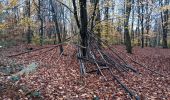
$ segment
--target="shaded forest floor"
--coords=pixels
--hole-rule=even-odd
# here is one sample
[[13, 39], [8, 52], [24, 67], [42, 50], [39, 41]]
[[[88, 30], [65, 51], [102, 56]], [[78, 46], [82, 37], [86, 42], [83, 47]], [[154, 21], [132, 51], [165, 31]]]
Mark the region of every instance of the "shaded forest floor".
[[[104, 70], [104, 74], [111, 80], [105, 81], [102, 76], [96, 74], [95, 72], [90, 74], [84, 75], [86, 76], [80, 79], [79, 64], [76, 58], [77, 56], [75, 51], [75, 47], [69, 45], [64, 47], [65, 49], [64, 55], [60, 55], [57, 48], [52, 49], [48, 48], [33, 52], [28, 53], [15, 57], [9, 58], [5, 56], [16, 54], [22, 52], [28, 51], [26, 46], [22, 45], [21, 46], [17, 46], [9, 48], [4, 49], [0, 48], [0, 67], [14, 64], [22, 64], [24, 66], [31, 62], [35, 62], [39, 63], [38, 68], [35, 72], [33, 72], [28, 75], [22, 75], [20, 80], [12, 83], [9, 79], [9, 75], [5, 75], [0, 72], [0, 99], [5, 99], [10, 98], [13, 100], [17, 100], [18, 98], [22, 98], [26, 100], [29, 98], [47, 100], [98, 100], [97, 97], [98, 97], [102, 100], [128, 100], [130, 99], [127, 93], [124, 92], [124, 91], [117, 82], [111, 79], [110, 75], [107, 75], [107, 70]], [[139, 47], [134, 47], [134, 54], [127, 54], [124, 46], [112, 46], [119, 51], [119, 55], [125, 60], [129, 63], [133, 65], [138, 71], [142, 73], [140, 76], [131, 72], [127, 73], [119, 73], [115, 71], [116, 76], [118, 76], [121, 81], [130, 89], [135, 92], [140, 96], [141, 100], [170, 100], [170, 49], [151, 48], [149, 47], [142, 49]], [[144, 68], [134, 63], [130, 60], [128, 56], [142, 63], [146, 64], [149, 68], [159, 72], [168, 77], [161, 76], [151, 72]], [[38, 91], [37, 96], [29, 94], [33, 91]], [[23, 87], [26, 88], [30, 92], [25, 93]], [[32, 46], [33, 50], [42, 47]], [[90, 71], [91, 67], [86, 69]]]

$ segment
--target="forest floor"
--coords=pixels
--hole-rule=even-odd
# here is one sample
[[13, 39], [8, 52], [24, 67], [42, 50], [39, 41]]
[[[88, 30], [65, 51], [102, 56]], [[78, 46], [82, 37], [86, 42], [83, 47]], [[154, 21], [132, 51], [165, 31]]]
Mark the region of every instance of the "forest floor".
[[[60, 55], [57, 48], [52, 49], [48, 48], [12, 57], [8, 57], [6, 56], [17, 54], [23, 52], [28, 51], [26, 46], [22, 45], [20, 46], [16, 46], [8, 48], [0, 48], [0, 67], [5, 66], [13, 64], [13, 63], [18, 64], [22, 64], [25, 66], [31, 62], [35, 62], [39, 63], [38, 68], [35, 72], [33, 72], [28, 75], [22, 75], [19, 81], [13, 82], [12, 83], [9, 79], [10, 76], [0, 72], [0, 100], [16, 100], [20, 99], [27, 100], [31, 98], [39, 100], [91, 100], [97, 100], [98, 96], [102, 100], [130, 100], [128, 95], [120, 86], [116, 81], [112, 80], [105, 81], [102, 76], [96, 74], [96, 72], [85, 75], [82, 79], [80, 76], [79, 67], [79, 63], [76, 58], [76, 54], [75, 50], [73, 46], [65, 46], [65, 50], [64, 55]], [[126, 73], [119, 73], [115, 72], [117, 77], [131, 90], [136, 93], [140, 96], [141, 100], [170, 100], [170, 49], [153, 48], [147, 47], [143, 49], [139, 47], [134, 47], [133, 54], [127, 54], [124, 46], [118, 45], [112, 47], [115, 48], [119, 51], [119, 55], [141, 73], [140, 75], [130, 72]], [[143, 67], [133, 63], [129, 58], [130, 57], [141, 63], [145, 64], [148, 68], [152, 69], [164, 75], [165, 77], [158, 75], [150, 71]], [[32, 91], [30, 92], [24, 93], [23, 85], [28, 91]], [[29, 94], [33, 91], [39, 91], [33, 95]], [[33, 50], [41, 47], [36, 46], [32, 46]], [[107, 76], [107, 71], [104, 70], [104, 74], [110, 79], [108, 74]]]

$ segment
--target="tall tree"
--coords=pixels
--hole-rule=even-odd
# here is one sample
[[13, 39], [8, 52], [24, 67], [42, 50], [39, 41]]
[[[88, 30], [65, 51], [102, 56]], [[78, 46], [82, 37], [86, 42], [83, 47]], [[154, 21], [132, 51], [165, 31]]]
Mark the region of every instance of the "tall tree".
[[[91, 3], [94, 8], [93, 7], [93, 11], [91, 21], [91, 28], [90, 26], [91, 31], [94, 31], [94, 27], [99, 21], [100, 23], [100, 15], [99, 4], [99, 0], [90, 0]], [[97, 31], [97, 35], [100, 39], [101, 36], [100, 31], [100, 25], [98, 25], [95, 27], [96, 33]], [[99, 43], [100, 46], [100, 41], [98, 41]]]
[[125, 0], [125, 6], [126, 4], [125, 11], [125, 16], [124, 29], [125, 41], [126, 49], [128, 53], [132, 53], [131, 38], [130, 40], [129, 29], [129, 24], [128, 26], [129, 20], [131, 9], [131, 0]]
[[103, 0], [105, 1], [104, 8], [104, 19], [106, 23], [105, 26], [105, 30], [104, 28], [105, 32], [105, 36], [107, 40], [109, 37], [108, 38], [109, 30], [109, 21], [108, 23], [109, 15], [109, 1], [111, 0]]
[[40, 30], [39, 36], [40, 34], [40, 44], [42, 47], [43, 43], [43, 38], [44, 33], [44, 29], [43, 25], [44, 27], [43, 23], [44, 25], [43, 20], [43, 13], [42, 9], [43, 5], [43, 0], [38, 0], [38, 17], [40, 21], [40, 28], [39, 32]]
[[151, 28], [150, 26], [152, 25], [150, 25], [152, 18], [151, 20], [152, 17], [151, 16], [153, 8], [151, 5], [152, 3], [153, 5], [153, 1], [151, 0], [152, 1], [148, 0], [146, 2], [145, 8], [146, 14], [146, 18], [145, 16], [146, 20], [146, 33], [145, 42], [145, 46], [148, 46], [148, 44], [150, 40], [149, 36], [149, 32]]
[[[51, 8], [51, 10], [53, 14], [52, 13], [53, 21], [54, 21], [57, 34], [59, 44], [63, 43], [62, 42], [60, 32], [58, 23], [57, 14], [55, 11], [54, 5], [52, 1], [53, 0], [50, 0]], [[64, 52], [63, 51], [63, 46], [61, 45], [59, 47], [60, 49], [60, 53]], [[56, 37], [55, 36], [55, 38], [56, 38]]]
[[[168, 26], [168, 15], [169, 17], [168, 13], [168, 9], [165, 9], [163, 12], [162, 20], [163, 34], [162, 44], [163, 48], [168, 48], [167, 44], [167, 40]], [[164, 0], [164, 6], [165, 4], [165, 6], [169, 4], [169, 0]], [[159, 1], [162, 3], [163, 1]]]
[[[101, 18], [100, 13], [100, 9], [99, 0], [96, 0], [97, 8], [96, 9], [96, 13], [97, 13], [95, 21], [96, 23], [100, 22]], [[97, 25], [96, 29], [97, 33], [97, 35], [100, 39], [101, 37], [101, 32], [100, 25]], [[99, 44], [100, 46], [100, 42], [99, 40]]]
[[143, 0], [141, 0], [141, 11], [142, 9], [141, 16], [141, 20], [140, 18], [141, 22], [141, 34], [142, 32], [141, 39], [141, 47], [144, 48], [144, 4]]
[[[30, 0], [26, 0], [25, 3], [26, 7], [25, 16], [29, 21], [31, 14], [31, 10], [30, 12], [31, 9], [30, 4]], [[27, 37], [27, 43], [30, 44], [32, 40], [32, 36], [30, 23], [27, 24], [29, 24], [28, 27], [26, 35]]]
[[79, 0], [80, 10], [80, 24], [81, 22], [80, 27], [80, 31], [81, 41], [81, 45], [84, 47], [80, 50], [82, 51], [82, 55], [85, 57], [86, 57], [87, 49], [86, 47], [88, 46], [87, 40], [88, 41], [87, 26], [88, 22], [87, 21], [87, 0]]
[[72, 0], [72, 2], [74, 10], [73, 13], [74, 11], [74, 16], [76, 21], [77, 27], [80, 28], [80, 24], [78, 16], [77, 8], [76, 1], [74, 0]]
[[136, 29], [138, 41], [138, 47], [140, 44], [140, 0], [137, 0], [137, 15], [138, 13], [137, 25]]
[[96, 6], [99, 4], [99, 0], [90, 0], [91, 3], [94, 8], [92, 15], [91, 22], [91, 30], [93, 30], [94, 22], [95, 16], [96, 18], [96, 13], [98, 13], [97, 10], [98, 7]]
[[135, 11], [135, 5], [134, 7], [135, 3], [134, 0], [132, 0], [132, 17], [131, 30], [131, 38], [133, 41], [134, 43], [134, 25], [135, 15], [134, 17]]

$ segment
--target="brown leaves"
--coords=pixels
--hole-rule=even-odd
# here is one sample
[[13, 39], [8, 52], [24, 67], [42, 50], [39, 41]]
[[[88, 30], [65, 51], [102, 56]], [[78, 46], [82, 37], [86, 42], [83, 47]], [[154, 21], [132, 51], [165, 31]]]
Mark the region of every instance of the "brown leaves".
[[[166, 78], [151, 72], [144, 68], [136, 64], [134, 64], [129, 60], [127, 56], [126, 57], [124, 56], [125, 59], [127, 59], [127, 61], [133, 64], [142, 74], [142, 76], [131, 76], [127, 75], [128, 79], [128, 81], [125, 81], [130, 87], [137, 91], [137, 93], [141, 94], [141, 96], [151, 100], [156, 99], [166, 100], [166, 99], [170, 98], [170, 95], [168, 94], [170, 87], [170, 86], [166, 85], [169, 84], [170, 80], [170, 76], [169, 76], [170, 71], [168, 66], [170, 65], [170, 60], [169, 62], [170, 57], [169, 52], [170, 54], [170, 50], [168, 49], [151, 48], [147, 47], [143, 49], [141, 49], [140, 47], [136, 47], [134, 48], [134, 52], [132, 55], [128, 55], [134, 59], [138, 60], [140, 62], [146, 64], [149, 68], [159, 72], [162, 74], [163, 74], [169, 78]], [[123, 48], [120, 46], [116, 46], [117, 49], [121, 51], [125, 52]], [[124, 80], [126, 80], [125, 78]]]
[[[106, 99], [111, 100], [113, 99], [118, 100], [122, 100], [130, 98], [115, 81], [109, 81], [107, 82], [103, 81], [101, 76], [95, 74], [87, 74], [84, 78], [80, 78], [79, 67], [76, 56], [72, 57], [75, 48], [71, 48], [71, 45], [63, 52], [68, 56], [62, 56], [58, 61], [59, 53], [57, 48], [51, 51], [42, 54], [43, 50], [23, 55], [19, 57], [21, 59], [17, 59], [18, 63], [27, 63], [31, 61], [36, 61], [40, 63], [40, 66], [37, 71], [27, 77], [22, 76], [20, 81], [19, 81], [18, 85], [26, 85], [31, 90], [40, 90], [44, 99], [55, 99], [60, 100], [67, 99], [72, 100], [93, 99], [94, 97], [98, 97], [101, 99]], [[121, 81], [126, 84], [129, 88], [136, 92], [140, 95], [141, 99], [162, 99], [162, 100], [170, 98], [170, 80], [155, 74], [154, 74], [138, 65], [134, 64], [127, 58], [126, 60], [142, 73], [142, 75], [135, 75], [132, 73], [128, 73], [127, 75], [123, 75], [115, 71], [113, 72], [118, 76], [119, 76]], [[169, 75], [170, 71], [169, 67], [170, 63], [170, 51], [168, 48], [167, 50], [151, 48], [146, 48], [142, 49], [138, 48], [134, 48], [134, 54], [128, 55], [137, 60], [147, 65], [151, 68], [157, 70], [166, 75]], [[17, 53], [13, 51], [24, 51], [24, 47], [21, 48], [21, 50], [15, 47], [10, 49], [2, 54], [9, 55], [8, 52]], [[117, 49], [121, 51], [126, 52], [122, 46], [116, 46]], [[108, 78], [112, 76], [107, 75], [108, 73], [104, 71], [104, 73]], [[39, 56], [33, 56], [37, 54]], [[20, 88], [18, 92], [19, 94]]]

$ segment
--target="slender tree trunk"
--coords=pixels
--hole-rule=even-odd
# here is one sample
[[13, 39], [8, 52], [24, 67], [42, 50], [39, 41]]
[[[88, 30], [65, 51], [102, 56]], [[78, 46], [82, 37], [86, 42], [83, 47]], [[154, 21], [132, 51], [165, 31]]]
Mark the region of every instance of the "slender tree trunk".
[[125, 16], [126, 14], [125, 19], [124, 27], [125, 41], [126, 49], [128, 53], [132, 53], [131, 41], [129, 33], [129, 29], [128, 24], [131, 10], [131, 0], [126, 0], [126, 3]]
[[99, 0], [90, 0], [91, 3], [94, 7], [93, 14], [92, 12], [91, 25], [91, 30], [93, 30], [94, 22], [95, 17], [96, 15], [97, 5], [99, 4]]
[[104, 10], [105, 8], [104, 13], [104, 19], [106, 22], [104, 31], [105, 30], [106, 30], [105, 33], [106, 31], [105, 36], [108, 41], [109, 35], [109, 26], [108, 22], [109, 16], [109, 7], [108, 0], [104, 0], [106, 4], [105, 3], [105, 7]]
[[86, 8], [87, 4], [86, 6], [87, 1], [85, 0], [79, 0], [80, 10], [80, 19], [81, 21], [80, 24], [81, 22], [80, 26], [81, 24], [80, 29], [81, 43], [81, 44], [84, 48], [81, 49], [82, 53], [82, 54], [85, 58], [86, 56], [87, 49], [86, 51], [87, 48], [86, 47], [88, 46], [87, 39], [88, 41], [87, 28], [87, 6]]
[[141, 39], [141, 47], [144, 48], [144, 5], [142, 1], [141, 6], [142, 11], [141, 24], [141, 32], [142, 34]]
[[[146, 32], [147, 30], [146, 34], [149, 35], [149, 24], [150, 16], [148, 11], [149, 9], [148, 8], [148, 4], [149, 2], [147, 0], [146, 9], [146, 17], [147, 15], [146, 20]], [[148, 45], [148, 36], [146, 36], [145, 43], [146, 48]]]
[[[26, 34], [27, 38], [27, 42], [29, 45], [32, 41], [32, 38], [31, 27], [32, 26], [28, 25], [27, 33]], [[31, 9], [30, 6], [30, 0], [27, 0], [25, 1], [26, 5], [26, 10], [25, 14], [26, 12], [26, 17], [29, 18], [30, 18], [31, 15], [30, 12], [31, 14], [30, 9]]]
[[132, 18], [131, 31], [131, 38], [133, 41], [134, 43], [134, 28], [133, 30], [134, 26], [134, 9], [135, 11], [134, 6], [134, 0], [132, 0]]
[[62, 12], [63, 24], [63, 30], [62, 34], [63, 32], [62, 39], [64, 41], [65, 41], [67, 34], [66, 29], [65, 16], [66, 18], [65, 14], [65, 10], [63, 6], [62, 8]]
[[[163, 12], [164, 16], [163, 14], [162, 19], [163, 26], [162, 24], [163, 30], [163, 35], [162, 44], [163, 48], [168, 48], [167, 41], [168, 25], [168, 9], [167, 9]], [[169, 4], [169, 0], [165, 0], [164, 3], [164, 5], [168, 5]]]
[[40, 35], [39, 33], [40, 39], [40, 43], [41, 47], [43, 44], [43, 35], [44, 31], [43, 24], [43, 15], [41, 9], [42, 5], [43, 6], [42, 2], [43, 4], [43, 0], [38, 0], [38, 17], [40, 21]]
[[72, 0], [72, 2], [74, 10], [74, 15], [76, 22], [78, 28], [80, 28], [80, 23], [78, 17], [77, 10], [76, 1], [74, 0]]
[[[95, 7], [94, 8], [92, 15], [91, 22], [91, 28], [90, 26], [91, 31], [93, 31], [94, 25], [95, 23], [100, 21], [100, 15], [99, 4], [99, 0], [90, 0], [91, 4]], [[97, 36], [100, 38], [101, 36], [100, 31], [100, 27], [98, 24], [95, 28], [97, 32]], [[98, 45], [100, 45], [100, 41], [97, 42], [99, 42]], [[95, 18], [96, 16], [96, 20]]]
[[[54, 21], [57, 34], [58, 39], [58, 43], [61, 44], [62, 42], [59, 28], [57, 16], [55, 11], [54, 6], [52, 2], [52, 0], [50, 0], [51, 8], [53, 15], [54, 16], [52, 16]], [[63, 51], [63, 46], [61, 45], [59, 46], [60, 50], [60, 55]]]
[[[99, 6], [100, 8], [99, 4], [99, 0], [96, 1], [98, 2], [97, 5], [98, 3], [96, 10], [97, 8], [97, 15], [95, 21], [96, 22], [100, 22], [101, 18], [100, 14], [100, 10]], [[101, 26], [99, 25], [98, 24], [96, 28], [97, 34], [97, 35], [100, 39], [101, 37]], [[101, 46], [100, 40], [99, 42], [98, 40], [98, 44]]]
[[140, 0], [138, 0], [137, 4], [138, 8], [137, 7], [138, 16], [137, 27], [136, 31], [137, 30], [138, 43], [138, 46], [140, 46]]

